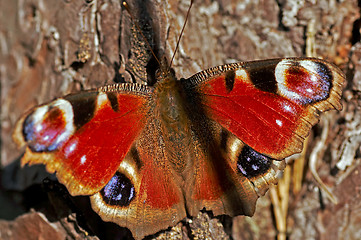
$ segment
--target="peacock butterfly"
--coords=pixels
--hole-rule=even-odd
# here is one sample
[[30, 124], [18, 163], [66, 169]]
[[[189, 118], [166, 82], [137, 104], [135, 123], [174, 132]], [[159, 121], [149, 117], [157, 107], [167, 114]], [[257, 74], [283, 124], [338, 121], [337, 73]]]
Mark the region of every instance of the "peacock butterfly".
[[13, 137], [19, 146], [27, 146], [21, 164], [45, 164], [48, 171], [56, 174], [60, 182], [64, 184], [72, 195], [90, 195], [92, 207], [103, 219], [128, 228], [137, 240], [176, 224], [187, 216], [196, 216], [201, 209], [213, 210], [214, 215], [253, 215], [257, 198], [264, 194], [270, 185], [276, 182], [285, 165], [283, 158], [301, 151], [303, 142], [313, 125], [317, 123], [319, 113], [332, 109], [341, 110], [340, 99], [345, 76], [337, 67], [323, 60], [312, 58], [287, 58], [235, 63], [214, 67], [200, 72], [187, 79], [177, 80], [165, 58], [160, 63], [156, 84], [151, 86], [134, 83], [120, 83], [69, 95], [32, 109], [17, 122]]
[[303, 142], [310, 129], [318, 120], [318, 113], [332, 109], [341, 109], [340, 99], [344, 75], [337, 67], [323, 60], [312, 58], [286, 58], [235, 63], [207, 69], [188, 78], [177, 80], [165, 60], [161, 64], [157, 82], [153, 87], [134, 83], [124, 83], [105, 86], [98, 89], [65, 96], [33, 109], [18, 121], [13, 137], [20, 146], [27, 145], [21, 165], [43, 163], [49, 172], [56, 172], [59, 181], [67, 187], [71, 195], [90, 195], [93, 209], [104, 219], [130, 229], [133, 235], [137, 239], [174, 225], [188, 215], [195, 216], [202, 209], [212, 210], [215, 215], [253, 215], [257, 198], [265, 193], [269, 185], [277, 182], [277, 176], [284, 167], [284, 158], [301, 151]]

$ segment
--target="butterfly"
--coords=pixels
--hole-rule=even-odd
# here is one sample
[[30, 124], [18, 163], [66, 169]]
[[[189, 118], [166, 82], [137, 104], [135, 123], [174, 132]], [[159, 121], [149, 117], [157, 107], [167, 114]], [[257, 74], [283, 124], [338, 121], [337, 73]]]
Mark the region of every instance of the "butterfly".
[[186, 79], [177, 80], [166, 60], [162, 59], [155, 86], [149, 86], [136, 83], [123, 83], [104, 86], [95, 90], [84, 91], [66, 96], [32, 109], [17, 122], [13, 137], [19, 146], [27, 146], [21, 164], [45, 164], [48, 172], [55, 173], [59, 181], [66, 186], [71, 195], [89, 195], [93, 209], [106, 221], [110, 221], [129, 229], [135, 238], [139, 239], [176, 224], [187, 216], [196, 216], [201, 209], [213, 210], [214, 215], [253, 215], [257, 198], [265, 193], [269, 185], [276, 182], [284, 167], [284, 158], [301, 151], [304, 140], [313, 125], [318, 122], [319, 113], [332, 109], [341, 110], [340, 101], [345, 75], [335, 66], [323, 60], [314, 58], [283, 58], [228, 64], [204, 70]]

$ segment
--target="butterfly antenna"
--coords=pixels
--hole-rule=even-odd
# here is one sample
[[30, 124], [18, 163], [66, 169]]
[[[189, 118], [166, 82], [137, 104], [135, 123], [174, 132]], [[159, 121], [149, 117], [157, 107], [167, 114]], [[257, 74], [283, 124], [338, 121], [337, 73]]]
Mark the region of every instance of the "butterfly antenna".
[[130, 9], [129, 4], [128, 6], [127, 2], [123, 1], [122, 4], [123, 6], [129, 14], [134, 24], [141, 35], [146, 43], [152, 54], [158, 63], [160, 67], [161, 64], [159, 60], [152, 49], [152, 48], [149, 43], [145, 36], [144, 36], [143, 32], [140, 28], [138, 24], [135, 22], [135, 18]]
[[190, 12], [193, 2], [193, 0], [191, 0], [190, 5], [188, 9], [185, 21], [180, 34], [177, 42], [175, 50], [171, 59], [169, 67], [173, 66], [172, 65], [172, 63], [176, 54], [177, 50], [178, 50], [180, 41], [185, 28], [186, 24], [187, 23]]

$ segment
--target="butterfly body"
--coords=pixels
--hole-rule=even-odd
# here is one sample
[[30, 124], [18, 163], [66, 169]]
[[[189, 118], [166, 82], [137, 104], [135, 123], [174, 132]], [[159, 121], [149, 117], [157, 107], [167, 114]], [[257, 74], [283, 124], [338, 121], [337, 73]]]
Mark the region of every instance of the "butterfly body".
[[166, 71], [157, 83], [155, 87], [154, 100], [155, 103], [154, 108], [154, 115], [150, 118], [159, 119], [161, 127], [160, 126], [161, 131], [160, 135], [164, 137], [164, 149], [167, 153], [169, 159], [173, 166], [181, 175], [185, 167], [189, 165], [189, 159], [195, 156], [191, 156], [191, 148], [192, 142], [190, 132], [191, 123], [186, 110], [187, 106], [184, 91], [179, 81], [176, 80], [174, 74]]
[[126, 83], [106, 86], [96, 91], [90, 91], [64, 97], [33, 109], [18, 122], [14, 135], [15, 142], [28, 146], [21, 164], [45, 163], [49, 172], [57, 172], [57, 177], [68, 189], [72, 195], [91, 195], [92, 208], [106, 221], [111, 221], [130, 229], [137, 239], [174, 225], [188, 215], [195, 216], [202, 209], [212, 210], [215, 215], [226, 214], [232, 216], [241, 214], [250, 215], [254, 214], [256, 198], [264, 194], [270, 184], [275, 183], [284, 166], [283, 158], [300, 151], [304, 140], [310, 129], [318, 120], [318, 113], [331, 109], [340, 109], [341, 88], [344, 81], [344, 75], [338, 68], [324, 61], [316, 59], [288, 58], [229, 64], [205, 70], [187, 79], [177, 80], [173, 72], [163, 62], [158, 75], [158, 82], [153, 86]]

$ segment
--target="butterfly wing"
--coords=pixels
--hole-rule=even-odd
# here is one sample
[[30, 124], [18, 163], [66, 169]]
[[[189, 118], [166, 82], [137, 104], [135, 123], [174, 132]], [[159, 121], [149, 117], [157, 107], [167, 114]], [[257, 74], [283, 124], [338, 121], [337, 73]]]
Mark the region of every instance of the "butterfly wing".
[[341, 88], [344, 81], [344, 76], [338, 68], [324, 61], [316, 59], [276, 59], [260, 61], [231, 64], [208, 69], [182, 81], [188, 99], [191, 104], [190, 116], [196, 119], [199, 112], [210, 120], [193, 129], [203, 129], [204, 134], [194, 134], [204, 140], [206, 134], [214, 135], [212, 141], [207, 141], [206, 147], [194, 147], [198, 157], [194, 162], [194, 171], [189, 175], [185, 190], [187, 206], [191, 215], [195, 215], [199, 209], [205, 207], [216, 215], [225, 214], [232, 216], [240, 214], [253, 215], [257, 198], [265, 193], [271, 183], [277, 183], [277, 178], [284, 166], [284, 161], [278, 161], [301, 150], [304, 139], [308, 134], [310, 129], [318, 120], [318, 113], [331, 109], [340, 109]]
[[162, 133], [162, 126], [157, 118], [152, 116], [139, 137], [135, 142], [132, 148], [120, 165], [118, 171], [104, 189], [91, 197], [92, 208], [101, 216], [104, 221], [109, 221], [117, 223], [118, 225], [129, 229], [135, 239], [141, 239], [147, 235], [153, 234], [163, 229], [173, 226], [186, 217], [186, 213], [182, 188], [182, 180], [178, 172], [175, 171], [167, 154], [164, 141], [165, 137]]
[[22, 165], [43, 163], [51, 174], [55, 171], [60, 182], [64, 184], [72, 195], [90, 195], [100, 191], [116, 172], [122, 160], [129, 150], [134, 140], [139, 134], [147, 121], [146, 117], [150, 107], [149, 102], [151, 89], [139, 84], [122, 84], [103, 87], [98, 91], [83, 92], [57, 99], [50, 103], [37, 107], [20, 119], [15, 129], [14, 139], [20, 146], [27, 145], [26, 152], [22, 159]]
[[338, 68], [323, 60], [311, 58], [300, 59], [287, 58], [230, 64], [213, 68], [201, 72], [184, 81], [187, 88], [194, 88], [199, 95], [200, 101], [203, 106], [208, 117], [216, 121], [240, 139], [247, 145], [258, 152], [276, 159], [281, 159], [301, 151], [304, 139], [309, 133], [310, 128], [318, 121], [318, 113], [332, 109], [341, 109], [340, 101], [342, 88], [345, 79], [344, 75]]
[[121, 84], [102, 87], [99, 91], [82, 92], [74, 95], [69, 95], [33, 109], [18, 122], [14, 134], [14, 139], [20, 145], [27, 145], [26, 152], [22, 159], [22, 164], [45, 164], [49, 172], [56, 172], [58, 180], [64, 184], [72, 195], [91, 195], [92, 208], [106, 221], [114, 222], [123, 227], [129, 228], [137, 239], [174, 225], [186, 216], [180, 176], [174, 171], [167, 158], [162, 131], [162, 125], [156, 114], [162, 107], [155, 111], [154, 89], [144, 85], [134, 84]]
[[195, 217], [202, 208], [212, 211], [214, 215], [221, 215], [223, 214], [231, 216], [242, 215], [252, 216], [255, 210], [256, 202], [259, 196], [264, 195], [270, 184], [276, 183], [285, 165], [284, 161], [277, 161], [258, 153], [244, 144], [244, 143], [231, 133], [210, 120], [209, 126], [204, 129], [204, 123], [201, 131], [207, 132], [212, 137], [208, 138], [203, 137], [197, 130], [193, 137], [197, 139], [193, 146], [195, 158], [192, 164], [192, 170], [186, 175], [185, 190], [184, 190], [188, 212]]

